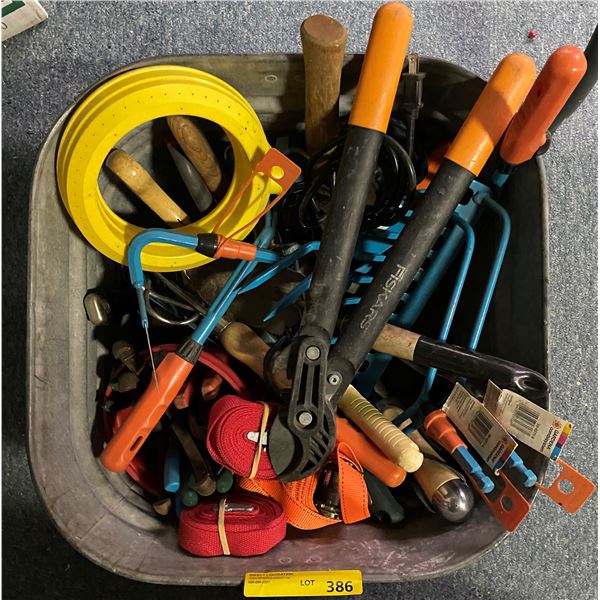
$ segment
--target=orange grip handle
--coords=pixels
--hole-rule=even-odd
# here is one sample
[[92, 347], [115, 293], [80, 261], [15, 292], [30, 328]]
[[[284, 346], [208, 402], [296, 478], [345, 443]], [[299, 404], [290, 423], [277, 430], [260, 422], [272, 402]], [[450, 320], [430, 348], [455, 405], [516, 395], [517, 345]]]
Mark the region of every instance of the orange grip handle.
[[558, 115], [587, 70], [587, 61], [583, 51], [573, 46], [564, 46], [557, 49], [548, 59], [521, 107], [509, 127], [502, 143], [500, 153], [502, 159], [509, 164], [518, 165], [532, 158], [539, 148], [545, 144], [547, 131]]
[[406, 477], [406, 471], [392, 462], [375, 446], [370, 442], [366, 436], [352, 426], [347, 420], [342, 417], [336, 416], [336, 441], [346, 443], [353, 451], [359, 463], [387, 486], [390, 487], [396, 487], [403, 483]]
[[443, 410], [437, 410], [427, 415], [424, 421], [424, 426], [426, 433], [443, 447], [451, 454], [459, 447], [466, 447], [466, 445], [459, 435], [455, 428], [449, 420]]
[[534, 82], [536, 74], [535, 63], [529, 56], [522, 54], [509, 54], [499, 64], [477, 100], [447, 152], [445, 158], [450, 160], [471, 172], [474, 176], [478, 176], [487, 161], [521, 105]]
[[349, 120], [350, 125], [372, 129], [386, 133], [412, 30], [413, 17], [410, 9], [401, 3], [391, 2], [380, 7], [375, 15], [361, 71], [354, 101]]
[[254, 260], [256, 257], [257, 249], [256, 245], [225, 238], [226, 237], [219, 235], [218, 247], [213, 258], [220, 258], [235, 259], [250, 261]]
[[158, 387], [153, 380], [134, 406], [131, 412], [104, 449], [100, 457], [101, 462], [108, 470], [116, 472], [124, 472], [127, 467], [183, 386], [194, 365], [174, 353], [168, 353], [156, 370]]

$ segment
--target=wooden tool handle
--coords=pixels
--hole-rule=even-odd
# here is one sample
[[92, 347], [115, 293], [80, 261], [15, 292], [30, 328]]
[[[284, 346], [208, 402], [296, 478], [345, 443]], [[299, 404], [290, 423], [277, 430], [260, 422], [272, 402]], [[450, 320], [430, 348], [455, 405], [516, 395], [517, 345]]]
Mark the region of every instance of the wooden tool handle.
[[375, 445], [379, 447], [388, 458], [408, 472], [414, 472], [421, 466], [424, 458], [417, 445], [386, 418], [352, 386], [349, 386], [338, 403], [339, 406], [349, 419], [353, 422], [366, 434]]
[[[440, 456], [424, 437], [420, 433], [417, 428], [411, 433], [409, 435], [410, 439], [417, 445], [426, 458], [429, 457], [439, 460], [443, 460]], [[395, 406], [389, 406], [384, 409], [382, 413], [385, 418], [391, 421], [403, 412], [402, 408]], [[409, 418], [398, 426], [402, 428], [413, 423]]]
[[221, 186], [223, 181], [221, 169], [215, 155], [206, 138], [194, 121], [189, 116], [174, 115], [167, 117], [168, 125], [173, 135], [188, 158], [200, 174], [210, 191], [219, 199], [223, 193]]
[[441, 486], [450, 481], [461, 478], [447, 465], [438, 461], [425, 457], [422, 465], [414, 474], [415, 479], [423, 491], [428, 501], [431, 502], [434, 494]]
[[388, 354], [402, 360], [412, 361], [415, 348], [421, 336], [422, 335], [388, 324], [386, 324], [373, 345], [374, 350]]
[[149, 174], [131, 155], [120, 149], [114, 149], [106, 159], [106, 166], [157, 215], [170, 227], [178, 227], [190, 222], [188, 216], [158, 185]]
[[305, 133], [308, 152], [311, 154], [323, 147], [337, 136], [339, 125], [339, 100], [341, 73], [347, 36], [347, 31], [337, 20], [324, 15], [314, 15], [305, 20], [301, 26], [301, 38], [303, 50], [305, 73]]
[[[242, 323], [236, 322], [232, 322], [221, 333], [220, 340], [223, 347], [229, 354], [247, 366], [260, 377], [264, 379], [264, 359], [270, 347], [248, 326]], [[284, 373], [278, 373], [274, 375], [274, 385], [279, 389], [284, 389], [289, 388], [289, 380]]]

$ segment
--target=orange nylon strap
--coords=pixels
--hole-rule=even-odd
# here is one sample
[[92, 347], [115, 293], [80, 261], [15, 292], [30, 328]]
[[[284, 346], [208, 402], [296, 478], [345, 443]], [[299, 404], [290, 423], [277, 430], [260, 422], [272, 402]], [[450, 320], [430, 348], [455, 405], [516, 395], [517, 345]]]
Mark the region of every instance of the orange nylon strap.
[[250, 474], [249, 474], [248, 478], [252, 480], [256, 477], [260, 461], [262, 449], [262, 439], [266, 429], [267, 424], [270, 411], [268, 404], [264, 402], [260, 402], [263, 406], [263, 412], [260, 426], [258, 439], [255, 453]]
[[[299, 529], [308, 530], [318, 529], [341, 521], [337, 519], [331, 519], [320, 514], [315, 507], [313, 498], [318, 482], [319, 474], [314, 474], [302, 480], [284, 483], [278, 480], [252, 480], [248, 478], [241, 478], [239, 484], [242, 489], [268, 496], [274, 499], [282, 506], [289, 524]], [[368, 493], [362, 474], [362, 469], [350, 447], [346, 444], [339, 444], [336, 450], [336, 456], [340, 477], [340, 493], [342, 518], [345, 523], [353, 523], [370, 517], [368, 506]]]
[[336, 450], [339, 472], [339, 482], [341, 509], [343, 521], [348, 524], [358, 522], [367, 518], [370, 516], [369, 507], [369, 497], [365, 481], [362, 473], [362, 469], [351, 447], [345, 443], [341, 442], [337, 446]]
[[222, 548], [224, 555], [228, 556], [231, 554], [226, 534], [225, 525], [225, 510], [227, 497], [223, 496], [220, 500], [218, 508], [218, 518], [217, 523], [219, 538]]

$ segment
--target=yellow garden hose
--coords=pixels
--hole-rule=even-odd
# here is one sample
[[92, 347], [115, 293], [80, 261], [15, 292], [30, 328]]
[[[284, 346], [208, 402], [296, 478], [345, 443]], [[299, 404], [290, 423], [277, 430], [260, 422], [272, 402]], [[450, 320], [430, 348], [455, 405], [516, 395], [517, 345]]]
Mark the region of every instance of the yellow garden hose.
[[[210, 120], [223, 128], [232, 146], [235, 164], [230, 188], [215, 209], [198, 221], [176, 229], [183, 233], [194, 234], [211, 231], [219, 223], [219, 234], [241, 239], [250, 232], [253, 224], [238, 232], [241, 227], [255, 219], [266, 206], [270, 195], [282, 191], [273, 179], [262, 175], [256, 176], [240, 197], [236, 197], [257, 164], [270, 148], [258, 117], [249, 103], [231, 86], [214, 76], [189, 67], [164, 65], [138, 68], [116, 76], [92, 91], [77, 107], [65, 126], [58, 149], [56, 167], [58, 187], [65, 207], [82, 234], [94, 248], [113, 260], [125, 265], [128, 244], [142, 229], [129, 223], [112, 211], [103, 198], [98, 185], [98, 176], [108, 154], [127, 133], [146, 122], [171, 115], [189, 115]], [[162, 244], [153, 244], [142, 252], [142, 267], [150, 271], [174, 271], [197, 267], [212, 260], [191, 250]]]

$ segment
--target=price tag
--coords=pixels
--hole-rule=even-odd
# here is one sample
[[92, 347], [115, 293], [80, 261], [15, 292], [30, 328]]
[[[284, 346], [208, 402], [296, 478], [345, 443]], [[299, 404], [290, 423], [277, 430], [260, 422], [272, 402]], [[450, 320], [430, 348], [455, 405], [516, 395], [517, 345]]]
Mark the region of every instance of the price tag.
[[361, 570], [340, 570], [338, 571], [309, 571], [287, 572], [254, 572], [246, 573], [244, 584], [244, 597], [252, 597], [336, 596], [359, 595], [363, 592]]
[[469, 394], [458, 382], [442, 408], [450, 419], [491, 469], [496, 472], [503, 467], [518, 445], [502, 425], [486, 407], [477, 399]]
[[513, 437], [544, 455], [554, 460], [558, 457], [572, 430], [572, 426], [570, 422], [560, 418], [529, 400], [509, 390], [501, 390], [489, 380], [484, 400], [484, 404]]

